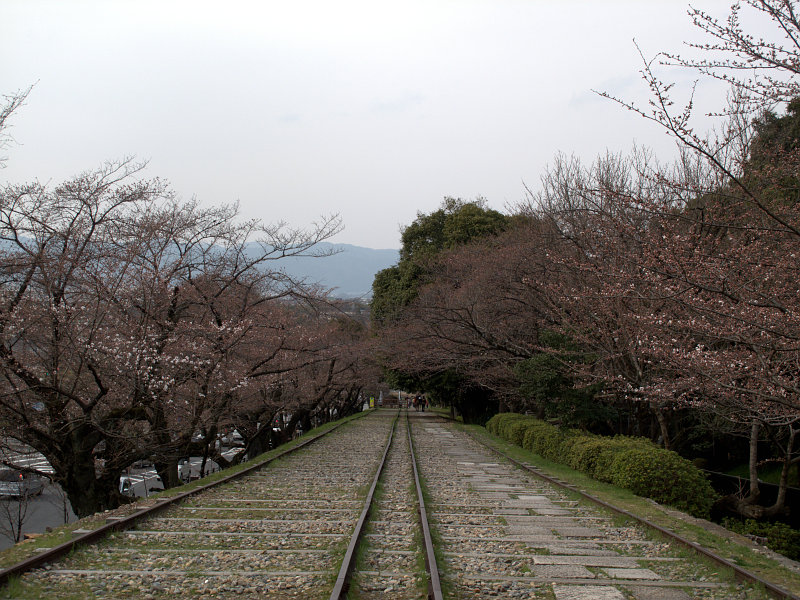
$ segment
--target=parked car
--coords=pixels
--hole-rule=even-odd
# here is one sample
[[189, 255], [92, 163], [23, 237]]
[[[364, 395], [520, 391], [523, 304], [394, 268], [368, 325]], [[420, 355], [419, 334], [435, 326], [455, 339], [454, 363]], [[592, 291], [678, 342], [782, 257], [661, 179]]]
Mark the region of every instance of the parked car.
[[244, 438], [237, 430], [233, 430], [233, 431], [225, 434], [221, 437], [222, 445], [229, 447], [244, 447]]
[[187, 483], [192, 480], [192, 473], [190, 459], [186, 458], [178, 460], [178, 477], [183, 483]]
[[[132, 498], [138, 495], [135, 486], [139, 484], [139, 492], [146, 496], [150, 492], [156, 492], [164, 489], [163, 483], [160, 477], [153, 472], [131, 476], [127, 475], [121, 475], [119, 482], [119, 493]], [[146, 491], [144, 488], [146, 485]]]
[[120, 494], [125, 496], [132, 497], [135, 495], [133, 488], [133, 483], [129, 476], [120, 476], [119, 489]]
[[9, 468], [0, 469], [0, 496], [7, 497], [28, 497], [37, 495], [41, 493], [44, 487], [44, 483], [41, 477], [35, 474], [25, 473]]

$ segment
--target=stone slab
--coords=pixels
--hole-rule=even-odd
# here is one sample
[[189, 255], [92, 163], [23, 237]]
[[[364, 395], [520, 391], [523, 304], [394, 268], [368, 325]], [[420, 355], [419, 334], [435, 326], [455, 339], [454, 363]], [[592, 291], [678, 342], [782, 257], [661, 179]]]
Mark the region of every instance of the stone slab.
[[552, 539], [552, 533], [550, 529], [541, 527], [531, 526], [510, 525], [507, 528], [508, 535], [525, 536], [546, 536]]
[[514, 516], [530, 516], [529, 510], [522, 508], [499, 508], [497, 509], [493, 509], [493, 514], [497, 515]]
[[552, 528], [560, 535], [567, 537], [592, 538], [599, 538], [604, 537], [601, 531], [595, 528], [577, 526], [569, 527], [571, 526], [554, 525]]
[[595, 545], [570, 546], [551, 544], [543, 546], [537, 546], [547, 549], [551, 555], [571, 555], [594, 556], [619, 556], [619, 554], [611, 550], [602, 548]]
[[553, 527], [563, 526], [570, 527], [579, 527], [581, 521], [592, 520], [596, 521], [595, 517], [584, 517], [572, 515], [562, 516], [544, 515], [532, 515], [526, 509], [523, 516], [512, 515], [507, 517], [509, 522], [522, 522], [533, 525]]
[[532, 558], [535, 565], [574, 564], [578, 564], [589, 567], [638, 568], [638, 563], [636, 557], [617, 556], [570, 555], [568, 556], [561, 555], [534, 555]]
[[94, 530], [82, 528], [74, 529], [71, 533], [73, 537], [77, 537], [88, 534], [88, 533], [92, 533]]
[[491, 483], [481, 483], [477, 484], [473, 484], [473, 488], [477, 491], [489, 491], [508, 492], [513, 491], [517, 488], [512, 485]]
[[554, 584], [553, 589], [556, 600], [625, 600], [625, 596], [621, 591], [609, 586], [579, 586]]
[[486, 499], [508, 499], [510, 495], [506, 492], [483, 491], [477, 492], [481, 498]]
[[511, 534], [499, 539], [501, 541], [525, 542], [535, 548], [540, 548], [547, 544], [553, 543], [558, 541], [558, 539], [551, 535], [543, 534]]
[[544, 515], [560, 516], [563, 515], [571, 515], [572, 513], [566, 509], [556, 508], [542, 508], [534, 506], [533, 509], [537, 514]]
[[546, 496], [542, 495], [521, 495], [517, 498], [522, 501], [533, 501], [541, 503], [548, 503], [548, 504], [552, 503], [551, 499]]
[[603, 568], [602, 570], [612, 578], [623, 579], [650, 580], [656, 580], [661, 579], [659, 575], [649, 569], [639, 568]]
[[625, 586], [634, 596], [638, 600], [691, 600], [691, 596], [682, 590], [673, 588], [634, 586]]
[[534, 565], [532, 570], [535, 577], [551, 578], [555, 579], [562, 578], [581, 578], [592, 579], [597, 576], [582, 565]]
[[510, 514], [506, 513], [504, 517], [509, 525], [532, 527], [544, 527], [550, 530], [553, 528], [553, 523], [548, 519], [544, 519], [529, 514], [529, 512], [525, 509], [516, 509], [524, 511], [523, 514]]
[[526, 507], [557, 508], [558, 506], [546, 500], [538, 500], [525, 498], [521, 498], [519, 494], [513, 499], [513, 500], [509, 502], [509, 506], [518, 507], [522, 506]]

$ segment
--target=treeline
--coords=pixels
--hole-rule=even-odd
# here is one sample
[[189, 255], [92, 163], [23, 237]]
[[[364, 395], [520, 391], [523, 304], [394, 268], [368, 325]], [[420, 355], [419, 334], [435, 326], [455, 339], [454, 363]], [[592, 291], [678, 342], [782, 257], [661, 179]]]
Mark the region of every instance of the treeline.
[[[699, 11], [691, 11], [697, 25], [717, 42], [707, 58], [674, 61], [731, 84], [720, 128], [701, 138], [691, 126], [692, 103], [674, 110], [670, 85], [658, 79], [647, 62], [642, 72], [654, 98], [643, 116], [662, 125], [678, 144], [681, 158], [666, 166], [645, 150], [599, 157], [592, 165], [559, 155], [527, 200], [502, 215], [482, 203], [447, 199], [439, 211], [421, 215], [405, 230], [399, 265], [380, 273], [374, 283], [373, 317], [385, 343], [384, 360], [397, 386], [428, 391], [435, 399], [452, 404], [468, 421], [482, 422], [497, 411], [529, 412], [569, 425], [600, 432], [647, 436], [665, 446], [697, 455], [710, 452], [711, 443], [733, 451], [732, 435], [745, 438], [752, 483], [746, 493], [727, 499], [733, 510], [755, 518], [783, 513], [790, 469], [800, 461], [796, 438], [800, 425], [800, 92], [796, 79], [800, 53], [794, 43], [752, 42], [735, 17], [721, 23]], [[780, 32], [800, 32], [792, 2], [746, 2], [772, 20]], [[759, 505], [758, 470], [771, 463], [780, 465], [780, 493], [772, 506]], [[744, 65], [757, 75], [753, 78], [737, 78]]]
[[[325, 218], [307, 231], [240, 220], [235, 206], [204, 208], [194, 202], [180, 202], [161, 181], [142, 179], [142, 167], [128, 160], [109, 164], [56, 186], [5, 184], [0, 189], [0, 439], [11, 458], [20, 441], [45, 455], [79, 517], [123, 502], [118, 489], [120, 474], [135, 461], [152, 460], [166, 487], [178, 484], [178, 460], [197, 455], [227, 466], [217, 439], [234, 428], [244, 437], [245, 449], [236, 459], [263, 451], [300, 429], [360, 409], [359, 395], [365, 386], [375, 389], [379, 375], [369, 358], [366, 324], [350, 317], [323, 293], [285, 275], [280, 268], [282, 257], [318, 254], [315, 245], [340, 230], [338, 217]], [[0, 129], [25, 96], [25, 91], [7, 100]], [[275, 419], [280, 416], [280, 431], [272, 430]]]

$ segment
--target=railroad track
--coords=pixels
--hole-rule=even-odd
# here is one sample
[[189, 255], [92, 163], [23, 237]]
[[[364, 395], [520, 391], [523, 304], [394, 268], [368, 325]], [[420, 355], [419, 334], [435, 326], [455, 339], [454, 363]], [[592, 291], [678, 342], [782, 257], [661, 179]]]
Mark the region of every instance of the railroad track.
[[[240, 477], [193, 493], [126, 524], [111, 523], [115, 531], [85, 533], [83, 540], [92, 544], [74, 549], [67, 557], [54, 555], [3, 588], [0, 596], [16, 598], [318, 598], [323, 600], [525, 598], [556, 600], [685, 600], [691, 598], [766, 598], [764, 591], [720, 575], [719, 569], [628, 518], [586, 503], [573, 493], [511, 464], [448, 423], [429, 414], [378, 410]], [[427, 488], [424, 496], [416, 472]]]
[[547, 478], [529, 466], [513, 461], [496, 449], [485, 446], [443, 420], [432, 419], [416, 434], [418, 451], [429, 458], [422, 462], [422, 473], [430, 495], [431, 528], [437, 532], [444, 557], [442, 578], [448, 598], [535, 598], [564, 600], [687, 600], [691, 598], [741, 599], [798, 598], [793, 594], [759, 580], [743, 571], [725, 573], [731, 564], [706, 552], [702, 555], [666, 530], [655, 531], [649, 524], [610, 505], [601, 506], [568, 484]]
[[104, 531], [86, 532], [69, 547], [21, 568], [6, 569], [2, 577], [10, 580], [2, 591], [3, 597], [30, 598], [353, 598], [441, 598], [432, 591], [424, 550], [417, 540], [423, 538], [416, 495], [409, 485], [413, 471], [408, 423], [394, 411], [382, 410], [355, 421], [301, 449], [242, 476], [189, 495], [124, 524], [109, 523]]
[[349, 553], [344, 559], [336, 585], [331, 595], [331, 600], [342, 598], [366, 600], [384, 598], [441, 600], [442, 596], [434, 552], [426, 516], [424, 501], [419, 479], [407, 413], [403, 411], [392, 442], [387, 448], [387, 456], [382, 472], [376, 475], [374, 482], [377, 489], [372, 503], [365, 503], [364, 521], [368, 523], [362, 532], [356, 531], [351, 540], [351, 548], [359, 547], [358, 554], [354, 553], [352, 562], [348, 563]]

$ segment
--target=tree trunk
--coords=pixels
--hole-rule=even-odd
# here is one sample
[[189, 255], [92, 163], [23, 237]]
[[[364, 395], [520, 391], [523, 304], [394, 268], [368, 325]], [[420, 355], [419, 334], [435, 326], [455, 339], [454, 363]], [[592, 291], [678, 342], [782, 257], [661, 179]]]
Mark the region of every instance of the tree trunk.
[[749, 504], [757, 504], [760, 497], [760, 491], [758, 481], [758, 444], [761, 425], [756, 419], [751, 423], [751, 429], [749, 447], [749, 471], [750, 487], [748, 496], [744, 501]]
[[[285, 428], [286, 440], [294, 438], [298, 424], [302, 425], [303, 422], [308, 420], [308, 411], [304, 409], [299, 409], [292, 413], [292, 416]], [[302, 432], [307, 432], [307, 429]]]
[[757, 520], [768, 516], [766, 508], [758, 504], [760, 496], [760, 490], [758, 480], [758, 442], [762, 424], [755, 419], [751, 424], [749, 454], [749, 488], [747, 496], [741, 497], [735, 494], [722, 498], [719, 503], [719, 507], [743, 517]]
[[793, 464], [800, 461], [800, 457], [794, 459], [792, 458], [797, 431], [789, 426], [790, 431], [784, 456], [779, 483], [778, 492], [775, 503], [766, 509], [765, 516], [769, 517], [787, 513], [788, 509], [785, 505], [790, 469]]
[[167, 489], [184, 484], [178, 477], [178, 458], [175, 456], [171, 456], [155, 462], [155, 467], [165, 489]]
[[114, 468], [112, 459], [104, 461], [103, 467], [98, 469], [97, 457], [93, 451], [101, 439], [93, 425], [89, 423], [71, 423], [63, 426], [72, 428], [65, 435], [51, 440], [51, 444], [36, 448], [47, 458], [55, 471], [51, 479], [58, 484], [69, 501], [76, 516], [80, 518], [105, 510], [113, 509], [131, 500], [119, 493], [119, 482], [123, 468]]
[[669, 424], [662, 408], [657, 402], [651, 400], [651, 406], [657, 421], [663, 443], [663, 447], [667, 450], [671, 450], [672, 447], [669, 430]]
[[536, 408], [536, 418], [540, 420], [544, 420], [546, 416], [545, 410], [545, 406], [544, 402], [537, 402], [535, 406]]
[[76, 517], [82, 518], [106, 510], [113, 509], [131, 500], [119, 493], [119, 473], [116, 477], [108, 476], [101, 478], [96, 478], [94, 472], [94, 466], [93, 462], [90, 470], [84, 466], [76, 468], [68, 479], [58, 481], [66, 493]]

